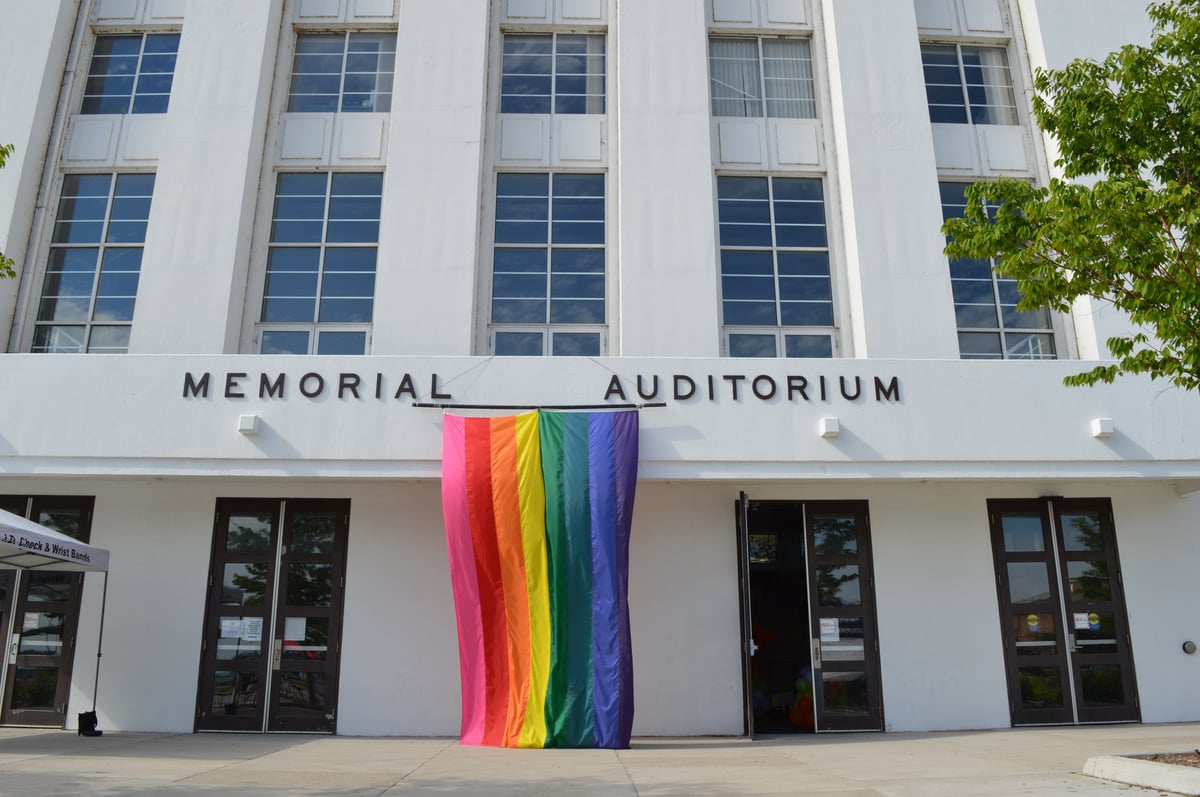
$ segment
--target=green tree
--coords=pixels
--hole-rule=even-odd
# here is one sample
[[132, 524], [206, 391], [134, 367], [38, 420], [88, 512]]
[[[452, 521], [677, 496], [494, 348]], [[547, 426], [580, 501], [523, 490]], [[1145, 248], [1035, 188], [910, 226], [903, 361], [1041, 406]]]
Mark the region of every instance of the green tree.
[[[10, 278], [15, 276], [14, 265], [14, 261], [7, 257], [0, 251], [0, 278]], [[8, 145], [0, 145], [0, 168], [3, 168], [7, 159], [14, 151], [14, 146], [10, 144]]]
[[993, 259], [998, 273], [1016, 279], [1023, 295], [1021, 311], [1045, 307], [1065, 313], [1079, 297], [1101, 298], [1127, 314], [1135, 325], [1132, 333], [1105, 341], [1114, 361], [1066, 378], [1067, 385], [1091, 385], [1127, 373], [1146, 373], [1189, 390], [1200, 388], [1200, 250], [1200, 122], [1200, 0], [1168, 0], [1148, 7], [1155, 28], [1150, 46], [1126, 45], [1100, 61], [1078, 59], [1061, 69], [1036, 71], [1033, 111], [1038, 124], [1058, 141], [1062, 177], [1041, 188], [1016, 179], [982, 182], [966, 190], [969, 203], [966, 218], [948, 220], [943, 229], [949, 240], [945, 250], [951, 258]]

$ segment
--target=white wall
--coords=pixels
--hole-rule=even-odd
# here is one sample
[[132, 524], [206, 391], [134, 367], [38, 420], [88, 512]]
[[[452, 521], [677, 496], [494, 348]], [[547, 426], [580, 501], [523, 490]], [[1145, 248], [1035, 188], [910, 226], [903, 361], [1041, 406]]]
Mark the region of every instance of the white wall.
[[822, 5], [829, 50], [828, 76], [832, 94], [837, 185], [845, 234], [845, 268], [849, 283], [848, 305], [853, 356], [879, 358], [902, 357], [957, 358], [958, 349], [949, 278], [942, 249], [940, 202], [937, 191], [937, 173], [921, 69], [915, 14], [911, 3], [892, 0], [823, 1]]
[[1130, 481], [1112, 485], [1117, 542], [1121, 561], [1143, 721], [1148, 722], [1197, 721], [1200, 717], [1200, 691], [1193, 687], [1200, 681], [1200, 654], [1186, 655], [1182, 650], [1183, 641], [1200, 642], [1200, 619], [1195, 608], [1200, 605], [1200, 581], [1195, 577], [1200, 561], [1200, 496], [1194, 493], [1182, 499], [1166, 486]]
[[[190, 732], [193, 726], [214, 507], [217, 497], [291, 496], [351, 498], [338, 717], [340, 735], [457, 735], [460, 716], [457, 640], [438, 481], [355, 482], [144, 480], [93, 481], [58, 480], [50, 492], [97, 496], [92, 543], [112, 550], [98, 708], [101, 727], [117, 730]], [[635, 673], [635, 734], [740, 734], [742, 701], [738, 603], [732, 502], [726, 489], [641, 484], [637, 499], [631, 548], [630, 597]], [[91, 707], [101, 580], [88, 576], [68, 717]], [[51, 485], [0, 479], [0, 493], [46, 491]]]
[[[1189, 441], [1200, 438], [1200, 418], [1191, 395], [1135, 377], [1088, 389], [1063, 387], [1060, 379], [1088, 365], [1074, 362], [860, 361], [693, 359], [689, 360], [536, 358], [164, 357], [81, 355], [8, 355], [0, 361], [0, 472], [15, 474], [206, 475], [376, 477], [438, 477], [440, 464], [440, 410], [415, 407], [409, 394], [394, 397], [406, 374], [422, 402], [435, 401], [432, 381], [452, 404], [609, 404], [638, 401], [638, 378], [649, 399], [656, 379], [661, 406], [642, 413], [642, 476], [657, 479], [736, 478], [899, 478], [1148, 477], [1193, 483], [1200, 478], [1200, 464]], [[208, 397], [183, 397], [186, 374], [210, 374]], [[287, 379], [284, 398], [258, 397], [262, 373]], [[690, 375], [697, 387], [694, 398], [676, 401], [670, 393], [675, 375]], [[1109, 438], [1093, 438], [1091, 420], [1112, 418], [1116, 432]], [[259, 415], [259, 433], [245, 436], [236, 431], [241, 414]], [[817, 424], [826, 416], [840, 419], [841, 435], [822, 439]], [[325, 389], [314, 399], [300, 395], [300, 383], [309, 373], [310, 387], [323, 378]], [[789, 378], [807, 380], [807, 400], [786, 390]], [[342, 378], [361, 380], [358, 396], [337, 390]], [[895, 389], [889, 398], [876, 389], [877, 380]], [[244, 397], [225, 398], [227, 381]], [[616, 378], [624, 394], [606, 396]], [[376, 377], [384, 388], [376, 399]]]
[[1006, 486], [953, 485], [900, 485], [871, 491], [870, 505], [886, 723], [889, 730], [923, 730], [1008, 726], [1008, 701], [994, 572], [985, 503], [988, 497], [1007, 497]]
[[439, 482], [423, 481], [414, 483], [398, 482], [342, 488], [352, 498], [338, 717], [340, 735], [458, 735], [461, 709], [456, 623], [451, 590]]
[[743, 724], [743, 697], [740, 632], [733, 498], [727, 488], [699, 484], [664, 485], [641, 482], [638, 486], [631, 543], [629, 599], [633, 640], [636, 735], [681, 735], [741, 734]]
[[[895, 731], [1008, 727], [1008, 701], [986, 500], [1054, 495], [1112, 498], [1144, 722], [1195, 721], [1200, 717], [1200, 695], [1180, 686], [1196, 681], [1200, 658], [1182, 653], [1182, 641], [1200, 639], [1194, 608], [1200, 601], [1200, 587], [1190, 575], [1200, 561], [1200, 545], [1192, 532], [1200, 518], [1200, 506], [1160, 483], [1045, 479], [1027, 481], [870, 483], [779, 481], [639, 483], [631, 544], [630, 603], [635, 672], [635, 735], [738, 735], [743, 721], [734, 501], [742, 488], [755, 500], [865, 500], [869, 502], [886, 728]], [[100, 725], [112, 729], [187, 732], [192, 729], [214, 506], [217, 497], [278, 496], [349, 498], [351, 502], [338, 718], [339, 733], [347, 735], [456, 735], [460, 708], [456, 631], [437, 481], [163, 480], [17, 480], [0, 478], [0, 493], [40, 492], [97, 495], [92, 542], [112, 551], [99, 698]], [[88, 576], [68, 718], [91, 705], [101, 580]]]
[[0, 145], [12, 144], [16, 149], [0, 172], [0, 251], [15, 261], [18, 278], [0, 281], [0, 351], [7, 351], [19, 342], [9, 340], [20, 287], [25, 284], [40, 292], [40, 284], [33, 284], [33, 270], [28, 262], [31, 229], [43, 181], [43, 172], [79, 4], [78, 0], [44, 0], [34, 3], [10, 1], [0, 4], [0, 53], [9, 54], [0, 73]]
[[[391, 114], [375, 302], [373, 352], [379, 354], [428, 353], [464, 355], [474, 354], [477, 269], [487, 266], [477, 258], [482, 193], [487, 182], [482, 172], [488, 60], [489, 4], [463, 0], [408, 0], [401, 4], [397, 43], [396, 77]], [[453, 36], [430, 35], [432, 31], [452, 30]]]
[[270, 95], [280, 31], [281, 3], [234, 0], [193, 0], [187, 7], [169, 110], [165, 118], [154, 194], [130, 342], [132, 353], [189, 352], [237, 352], [256, 210], [260, 201], [271, 202], [270, 190], [260, 197], [259, 190]]
[[621, 281], [615, 297], [620, 347], [611, 354], [642, 355], [711, 356], [719, 353], [718, 283], [713, 170], [711, 163], [710, 119], [705, 4], [687, 0], [658, 0], [622, 4], [615, 28], [619, 59], [615, 63], [616, 167], [609, 181], [617, 197], [617, 247], [608, 256]]

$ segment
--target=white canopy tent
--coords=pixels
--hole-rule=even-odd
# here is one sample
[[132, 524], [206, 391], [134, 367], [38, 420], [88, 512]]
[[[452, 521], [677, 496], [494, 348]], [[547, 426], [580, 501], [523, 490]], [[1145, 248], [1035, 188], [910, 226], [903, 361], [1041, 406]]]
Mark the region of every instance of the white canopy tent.
[[12, 568], [80, 572], [96, 571], [108, 572], [109, 551], [79, 542], [70, 537], [9, 512], [0, 510], [0, 568]]
[[107, 591], [107, 575], [110, 551], [82, 543], [66, 535], [9, 512], [0, 510], [0, 569], [20, 569], [30, 571], [100, 572], [104, 574], [92, 711], [95, 713]]

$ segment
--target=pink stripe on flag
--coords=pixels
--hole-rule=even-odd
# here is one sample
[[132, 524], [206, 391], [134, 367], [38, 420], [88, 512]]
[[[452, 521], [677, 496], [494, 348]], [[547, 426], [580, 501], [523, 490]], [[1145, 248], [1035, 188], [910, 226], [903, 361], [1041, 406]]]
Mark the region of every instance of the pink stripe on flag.
[[469, 516], [466, 482], [465, 418], [449, 415], [444, 415], [442, 489], [443, 507], [458, 631], [462, 701], [461, 740], [463, 744], [480, 745], [484, 735], [486, 700], [486, 683], [483, 624], [479, 609], [481, 604]]

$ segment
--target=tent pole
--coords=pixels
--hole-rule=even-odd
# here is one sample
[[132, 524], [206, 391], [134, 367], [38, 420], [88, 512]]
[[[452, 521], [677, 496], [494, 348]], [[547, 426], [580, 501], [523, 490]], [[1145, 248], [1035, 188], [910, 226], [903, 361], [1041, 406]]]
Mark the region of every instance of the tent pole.
[[93, 692], [93, 701], [92, 712], [96, 710], [100, 672], [100, 666], [102, 654], [102, 650], [107, 593], [107, 569], [103, 573], [103, 586], [101, 612], [98, 639], [97, 658], [94, 687]]

